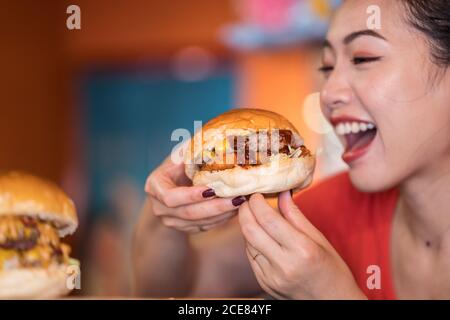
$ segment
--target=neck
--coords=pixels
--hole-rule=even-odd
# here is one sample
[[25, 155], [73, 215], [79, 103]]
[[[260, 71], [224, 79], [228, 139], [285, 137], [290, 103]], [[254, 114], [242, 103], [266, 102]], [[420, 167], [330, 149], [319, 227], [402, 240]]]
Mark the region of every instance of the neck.
[[428, 245], [439, 246], [445, 238], [450, 239], [450, 156], [444, 160], [433, 164], [433, 168], [429, 168], [406, 180], [400, 187], [400, 196], [399, 211], [403, 218], [407, 227], [415, 239], [427, 244]]

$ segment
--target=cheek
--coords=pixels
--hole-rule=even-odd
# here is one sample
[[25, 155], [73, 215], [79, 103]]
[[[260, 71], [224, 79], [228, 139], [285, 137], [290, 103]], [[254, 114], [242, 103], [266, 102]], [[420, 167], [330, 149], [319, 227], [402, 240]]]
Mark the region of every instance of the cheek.
[[366, 192], [378, 192], [395, 186], [407, 176], [409, 171], [405, 162], [408, 159], [401, 157], [400, 153], [387, 151], [381, 138], [377, 137], [363, 162], [350, 166], [350, 177], [355, 187], [361, 191]]
[[364, 77], [361, 76], [355, 84], [355, 89], [362, 105], [378, 127], [378, 142], [375, 147], [377, 156], [389, 157], [396, 154], [389, 151], [395, 151], [402, 144], [402, 139], [398, 139], [400, 132], [408, 132], [408, 122], [404, 116], [410, 114], [409, 105], [406, 101], [411, 99], [407, 97], [410, 93], [409, 88], [405, 81], [404, 76], [401, 72], [388, 72], [387, 68], [375, 68], [370, 70], [364, 71]]
[[423, 123], [423, 119], [430, 118], [428, 105], [430, 101], [427, 95], [428, 86], [423, 73], [416, 70], [409, 70], [398, 61], [395, 63], [387, 63], [379, 67], [365, 71], [365, 76], [360, 78], [355, 85], [361, 103], [376, 123], [379, 129], [379, 134], [386, 152], [391, 151], [399, 151], [409, 149], [405, 147], [413, 145], [411, 142], [418, 134]]
[[427, 77], [415, 70], [408, 73], [404, 72], [395, 72], [387, 73], [383, 76], [377, 76], [372, 79], [371, 84], [371, 89], [368, 89], [366, 99], [368, 111], [373, 117], [379, 129], [380, 138], [384, 148], [384, 152], [387, 159], [399, 160], [405, 163], [404, 159], [417, 159], [422, 147], [430, 141], [435, 134], [437, 129], [442, 123], [442, 113], [438, 111], [436, 107], [438, 103], [434, 97], [432, 91], [427, 83]]
[[330, 119], [330, 110], [325, 105], [324, 99], [322, 91], [320, 93], [320, 108], [323, 115], [328, 119]]
[[405, 106], [409, 103], [422, 97], [426, 94], [426, 87], [427, 83], [424, 80], [423, 73], [415, 74], [413, 70], [391, 63], [380, 64], [379, 66], [374, 66], [369, 69], [355, 72], [354, 85], [355, 90], [362, 103], [367, 109], [369, 113], [373, 114], [388, 113], [394, 108]]
[[393, 70], [379, 70], [365, 71], [364, 78], [360, 77], [355, 83], [354, 87], [361, 104], [376, 123], [378, 128], [378, 135], [365, 165], [356, 166], [350, 170], [350, 176], [355, 186], [363, 191], [379, 191], [396, 185], [421, 166], [427, 158], [424, 154], [423, 147], [433, 130], [433, 120], [429, 110], [429, 101], [423, 75], [408, 74]]

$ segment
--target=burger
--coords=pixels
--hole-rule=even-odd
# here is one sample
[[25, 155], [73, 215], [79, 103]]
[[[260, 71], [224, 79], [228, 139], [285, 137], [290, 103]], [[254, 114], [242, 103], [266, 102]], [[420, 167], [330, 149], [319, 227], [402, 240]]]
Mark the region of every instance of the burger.
[[69, 246], [61, 242], [60, 238], [73, 233], [77, 229], [78, 222], [75, 207], [72, 201], [54, 184], [29, 174], [17, 172], [0, 173], [0, 299], [52, 298], [67, 294], [70, 290], [66, 284], [68, 275], [67, 271], [69, 265], [79, 263], [69, 257], [70, 250]]
[[222, 114], [206, 123], [201, 130], [196, 133], [187, 146], [185, 154], [185, 172], [195, 185], [205, 185], [213, 189], [218, 197], [231, 197], [255, 193], [274, 194], [287, 190], [304, 188], [311, 183], [315, 164], [315, 159], [313, 155], [306, 147], [301, 136], [294, 126], [285, 118], [277, 113], [259, 109], [242, 108], [232, 110]]

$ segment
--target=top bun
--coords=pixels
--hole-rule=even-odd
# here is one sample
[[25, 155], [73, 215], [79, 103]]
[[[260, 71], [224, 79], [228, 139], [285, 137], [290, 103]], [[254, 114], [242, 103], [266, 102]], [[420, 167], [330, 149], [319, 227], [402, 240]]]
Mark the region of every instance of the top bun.
[[294, 126], [284, 117], [274, 112], [261, 109], [241, 108], [239, 109], [234, 109], [226, 112], [207, 122], [203, 128], [204, 131], [211, 129], [238, 129], [261, 130], [270, 130], [275, 129], [284, 130], [288, 130], [298, 134], [298, 132]]
[[55, 184], [27, 173], [13, 171], [0, 174], [0, 216], [9, 215], [37, 217], [44, 220], [52, 222], [58, 230], [61, 237], [74, 232], [78, 225], [78, 221], [76, 211], [74, 204], [68, 196]]

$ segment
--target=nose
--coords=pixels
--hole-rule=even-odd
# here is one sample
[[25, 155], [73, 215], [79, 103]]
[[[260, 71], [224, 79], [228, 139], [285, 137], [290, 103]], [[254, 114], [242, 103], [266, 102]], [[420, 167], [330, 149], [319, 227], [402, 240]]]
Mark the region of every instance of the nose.
[[320, 98], [323, 111], [326, 115], [330, 115], [334, 109], [347, 105], [352, 101], [353, 97], [353, 92], [351, 87], [346, 79], [344, 74], [341, 74], [335, 70], [330, 75], [324, 84], [322, 88]]

